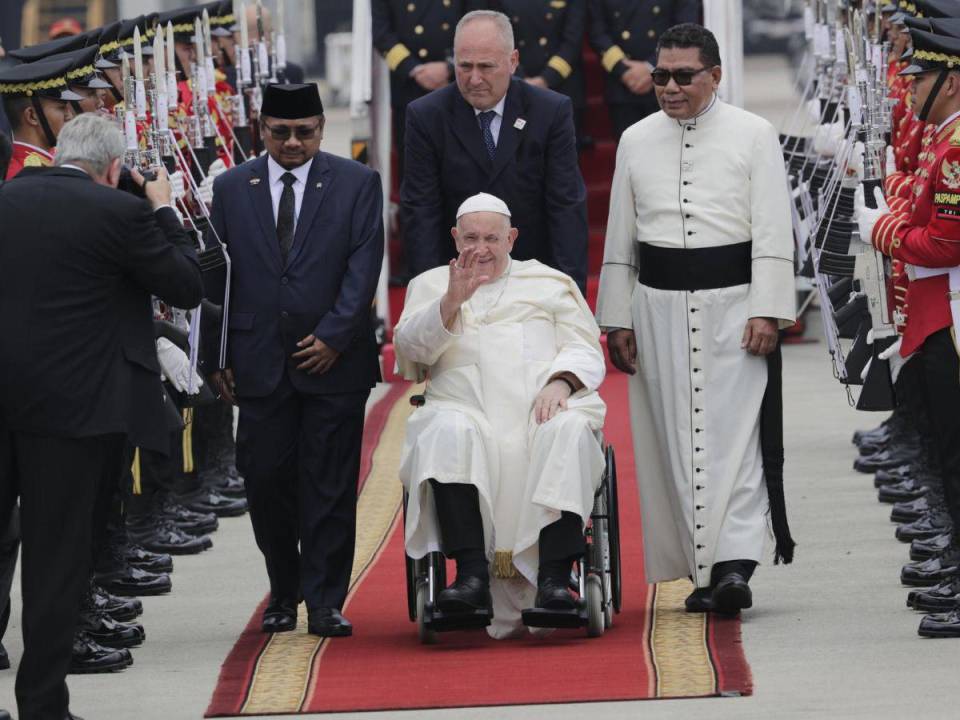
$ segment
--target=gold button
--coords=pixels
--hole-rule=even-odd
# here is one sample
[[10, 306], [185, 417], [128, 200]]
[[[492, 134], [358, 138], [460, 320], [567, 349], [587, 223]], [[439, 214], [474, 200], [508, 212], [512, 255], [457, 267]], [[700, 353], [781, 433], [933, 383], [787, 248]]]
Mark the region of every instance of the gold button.
[[546, 46], [548, 41], [546, 37], [540, 37], [539, 42], [540, 46]]
[[424, 33], [424, 29], [422, 25], [416, 25], [414, 29], [415, 34], [419, 35]]
[[426, 58], [428, 54], [428, 50], [425, 48], [421, 48], [418, 53], [420, 58]]
[[660, 13], [660, 7], [658, 6], [654, 6], [652, 9], [652, 10], [655, 15]]
[[406, 5], [408, 12], [414, 12], [416, 8], [415, 4], [411, 2]]
[[621, 34], [622, 39], [627, 40], [631, 37], [631, 34], [629, 30], [624, 30]]
[[449, 23], [444, 22], [441, 27], [444, 31], [448, 31], [450, 27]]
[[649, 29], [647, 34], [649, 38], [652, 38], [656, 37], [656, 33], [655, 30], [651, 29]]

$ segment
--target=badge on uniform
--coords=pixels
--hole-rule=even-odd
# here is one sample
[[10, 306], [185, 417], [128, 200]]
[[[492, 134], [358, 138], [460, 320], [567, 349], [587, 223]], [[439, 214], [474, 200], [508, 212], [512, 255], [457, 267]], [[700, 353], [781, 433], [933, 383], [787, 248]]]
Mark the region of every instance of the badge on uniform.
[[316, 189], [321, 189], [323, 184], [322, 182], [317, 182], [316, 185]]
[[526, 124], [526, 120], [522, 118], [518, 118], [514, 123], [514, 127], [518, 130], [523, 130]]
[[260, 182], [260, 178], [251, 178], [249, 182], [252, 185], [258, 185]]

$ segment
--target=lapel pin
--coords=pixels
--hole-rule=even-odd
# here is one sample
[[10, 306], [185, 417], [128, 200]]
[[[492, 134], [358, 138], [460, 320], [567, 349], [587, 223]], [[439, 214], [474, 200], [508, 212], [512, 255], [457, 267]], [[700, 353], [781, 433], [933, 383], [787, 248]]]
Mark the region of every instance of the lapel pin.
[[526, 120], [522, 118], [518, 118], [514, 123], [514, 127], [518, 130], [523, 130], [526, 124]]
[[249, 180], [250, 185], [258, 185], [260, 182], [260, 178], [254, 177]]
[[322, 182], [317, 182], [316, 185], [316, 189], [321, 189], [323, 184]]

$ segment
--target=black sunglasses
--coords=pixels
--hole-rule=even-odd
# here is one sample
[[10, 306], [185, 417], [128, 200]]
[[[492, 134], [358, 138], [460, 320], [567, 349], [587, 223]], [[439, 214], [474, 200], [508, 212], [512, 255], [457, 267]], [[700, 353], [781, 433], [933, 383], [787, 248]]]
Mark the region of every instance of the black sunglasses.
[[667, 85], [671, 78], [680, 86], [689, 86], [692, 82], [694, 77], [700, 73], [712, 69], [712, 67], [704, 67], [696, 70], [682, 69], [672, 71], [660, 68], [655, 68], [651, 73], [651, 77], [654, 84], [662, 87]]
[[272, 126], [265, 122], [261, 123], [270, 133], [273, 139], [277, 141], [288, 141], [293, 133], [297, 139], [302, 141], [314, 138], [320, 127], [319, 123], [313, 126], [296, 126], [295, 129], [285, 125], [277, 126]]

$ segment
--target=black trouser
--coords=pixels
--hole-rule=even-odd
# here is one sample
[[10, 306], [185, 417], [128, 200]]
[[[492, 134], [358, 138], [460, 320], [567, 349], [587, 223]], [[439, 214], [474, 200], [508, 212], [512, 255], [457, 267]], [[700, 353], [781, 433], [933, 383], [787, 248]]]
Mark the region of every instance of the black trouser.
[[929, 336], [922, 345], [920, 359], [922, 363], [924, 393], [926, 409], [935, 440], [939, 458], [943, 489], [947, 509], [953, 522], [954, 542], [960, 541], [960, 359], [951, 335], [951, 328], [945, 328]]
[[[479, 504], [479, 496], [476, 486], [464, 483], [441, 483], [431, 479], [444, 554], [454, 558], [464, 551], [484, 551], [485, 541]], [[539, 559], [541, 567], [560, 563], [571, 563], [583, 554], [585, 549], [581, 518], [573, 512], [563, 511], [560, 519], [542, 529], [539, 536]], [[568, 564], [565, 573], [570, 573]]]
[[614, 139], [618, 142], [623, 132], [632, 125], [659, 110], [659, 105], [652, 89], [648, 94], [637, 98], [638, 102], [630, 103], [612, 103], [608, 105]]
[[65, 680], [71, 659], [73, 641], [82, 599], [89, 582], [94, 511], [98, 490], [103, 483], [115, 482], [123, 459], [124, 436], [117, 434], [75, 439], [50, 437], [16, 432], [13, 436], [13, 458], [21, 509], [22, 555], [21, 579], [23, 604], [22, 623], [24, 650], [17, 676], [16, 691], [20, 720], [63, 720], [67, 712], [69, 698]]
[[240, 414], [237, 443], [238, 468], [245, 478], [251, 520], [257, 544], [264, 556], [273, 600], [294, 606], [301, 594], [309, 609], [342, 608], [348, 589], [354, 555], [357, 489], [366, 401], [370, 391], [320, 395], [300, 394], [285, 375], [276, 390], [265, 398], [239, 398]]
[[126, 500], [126, 515], [133, 524], [149, 521], [156, 511], [155, 503], [158, 493], [173, 492], [181, 487], [183, 462], [182, 455], [182, 429], [170, 435], [171, 454], [167, 455], [160, 452], [143, 448], [139, 448], [140, 493], [132, 494], [132, 482], [130, 483]]

